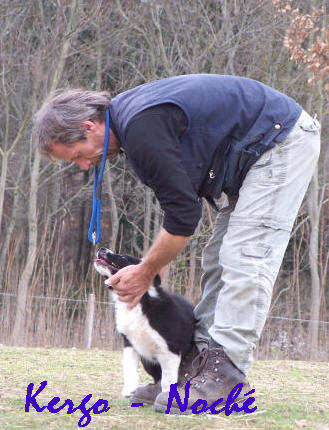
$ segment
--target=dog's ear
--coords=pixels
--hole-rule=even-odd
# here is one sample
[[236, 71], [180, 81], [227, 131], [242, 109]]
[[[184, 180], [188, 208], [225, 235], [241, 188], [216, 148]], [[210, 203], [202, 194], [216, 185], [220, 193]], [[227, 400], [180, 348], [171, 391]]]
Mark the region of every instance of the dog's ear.
[[161, 284], [161, 279], [159, 275], [157, 274], [154, 279], [153, 281], [153, 285], [156, 287], [160, 286]]

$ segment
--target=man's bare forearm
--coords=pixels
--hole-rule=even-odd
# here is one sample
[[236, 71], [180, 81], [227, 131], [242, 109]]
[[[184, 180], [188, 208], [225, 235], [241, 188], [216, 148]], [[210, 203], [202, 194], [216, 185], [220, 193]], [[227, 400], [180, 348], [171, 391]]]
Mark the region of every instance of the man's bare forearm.
[[145, 270], [150, 272], [150, 274], [154, 275], [159, 272], [161, 268], [165, 266], [181, 252], [184, 248], [190, 237], [175, 235], [168, 232], [162, 227], [155, 241], [143, 259], [142, 264]]
[[155, 241], [140, 264], [127, 266], [119, 270], [116, 274], [111, 277], [111, 284], [121, 301], [129, 303], [128, 309], [131, 310], [140, 300], [143, 295], [150, 286], [156, 274], [161, 274], [161, 269], [165, 266], [183, 250], [190, 237], [174, 235], [169, 233], [162, 227]]

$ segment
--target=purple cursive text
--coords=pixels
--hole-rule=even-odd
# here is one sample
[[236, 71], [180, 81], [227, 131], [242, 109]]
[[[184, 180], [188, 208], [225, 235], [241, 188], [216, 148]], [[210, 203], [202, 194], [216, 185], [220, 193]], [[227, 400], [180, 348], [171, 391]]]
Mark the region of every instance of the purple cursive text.
[[[220, 398], [213, 403], [208, 407], [207, 401], [202, 399], [196, 400], [190, 407], [193, 414], [200, 414], [208, 411], [212, 414], [218, 414], [224, 411], [226, 416], [228, 416], [233, 412], [239, 412], [243, 411], [246, 413], [252, 413], [257, 409], [257, 405], [250, 409], [249, 408], [256, 398], [252, 397], [246, 398], [241, 407], [235, 401], [240, 394], [243, 387], [243, 383], [239, 383], [233, 388], [228, 396], [224, 406], [220, 409], [215, 409], [219, 404], [223, 402], [223, 398]], [[190, 386], [190, 381], [188, 381], [185, 386], [185, 393], [184, 404], [182, 401], [177, 389], [178, 383], [170, 385], [170, 391], [168, 396], [168, 400], [166, 414], [169, 414], [174, 398], [181, 412], [185, 412], [188, 407], [189, 392]], [[248, 396], [254, 393], [254, 388], [243, 396]], [[241, 403], [241, 398], [239, 400]]]
[[40, 406], [37, 401], [37, 396], [43, 391], [47, 384], [47, 380], [40, 382], [40, 387], [33, 393], [34, 384], [30, 383], [27, 388], [26, 400], [25, 407], [25, 412], [30, 412], [30, 407], [33, 407], [37, 412], [41, 412], [46, 409], [51, 413], [57, 413], [63, 409], [67, 406], [67, 414], [72, 414], [77, 411], [80, 410], [83, 415], [78, 422], [78, 427], [86, 427], [90, 423], [91, 419], [91, 413], [95, 414], [99, 414], [106, 412], [110, 410], [107, 400], [99, 399], [90, 407], [88, 409], [86, 408], [87, 404], [90, 400], [92, 398], [92, 394], [88, 394], [85, 396], [77, 407], [74, 407], [74, 402], [70, 399], [66, 399], [63, 404], [59, 405], [57, 404], [61, 401], [60, 397], [54, 397], [50, 400], [46, 406]]

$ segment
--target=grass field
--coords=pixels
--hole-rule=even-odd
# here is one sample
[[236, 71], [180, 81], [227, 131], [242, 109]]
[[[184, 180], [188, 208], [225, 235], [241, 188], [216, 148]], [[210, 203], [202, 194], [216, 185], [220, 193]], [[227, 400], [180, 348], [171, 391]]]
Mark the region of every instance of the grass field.
[[[258, 408], [254, 413], [227, 417], [220, 415], [206, 415], [174, 416], [156, 413], [149, 407], [132, 408], [128, 400], [120, 397], [122, 380], [121, 365], [121, 353], [101, 350], [16, 348], [0, 346], [0, 429], [70, 429], [78, 429], [78, 422], [82, 415], [80, 409], [71, 415], [66, 414], [67, 408], [53, 415], [47, 410], [38, 413], [32, 407], [30, 412], [25, 413], [25, 403], [28, 384], [34, 383], [33, 394], [43, 381], [47, 380], [48, 384], [38, 396], [37, 401], [40, 406], [45, 406], [53, 397], [58, 396], [62, 400], [57, 407], [70, 397], [77, 407], [83, 398], [90, 392], [93, 396], [86, 408], [91, 407], [98, 398], [107, 400], [111, 409], [107, 412], [97, 415], [91, 414], [91, 423], [85, 428], [92, 429], [201, 429], [329, 429], [329, 363], [322, 363], [295, 361], [255, 361], [249, 373], [250, 384], [255, 390], [255, 403]], [[141, 369], [141, 378], [143, 382], [149, 381]]]

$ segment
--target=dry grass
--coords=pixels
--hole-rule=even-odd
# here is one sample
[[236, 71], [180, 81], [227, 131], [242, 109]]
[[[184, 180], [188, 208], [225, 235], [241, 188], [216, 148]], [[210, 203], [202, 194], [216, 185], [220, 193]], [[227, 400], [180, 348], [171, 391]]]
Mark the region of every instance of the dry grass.
[[[120, 361], [121, 353], [94, 349], [90, 350], [63, 349], [19, 348], [1, 346], [0, 351], [0, 428], [5, 430], [26, 429], [77, 429], [79, 420], [82, 414], [78, 411], [70, 415], [65, 414], [66, 409], [56, 414], [51, 414], [46, 410], [41, 413], [34, 411], [24, 413], [26, 389], [28, 384], [33, 382], [37, 388], [42, 380], [48, 380], [48, 385], [38, 397], [38, 404], [45, 406], [52, 397], [58, 396], [63, 400], [71, 397], [76, 407], [87, 394], [93, 393], [89, 408], [98, 398], [107, 399], [111, 408], [108, 412], [92, 416], [88, 429], [125, 429], [129, 430], [144, 429], [221, 429], [329, 429], [329, 396], [327, 388], [329, 384], [329, 364], [324, 362], [280, 361], [255, 361], [249, 375], [251, 385], [255, 390], [255, 403], [258, 407], [257, 411], [249, 415], [239, 415], [229, 417], [208, 415], [198, 416], [169, 416], [156, 413], [150, 408], [131, 408], [129, 401], [120, 397], [122, 378]], [[145, 374], [141, 371], [142, 381], [147, 382]]]

